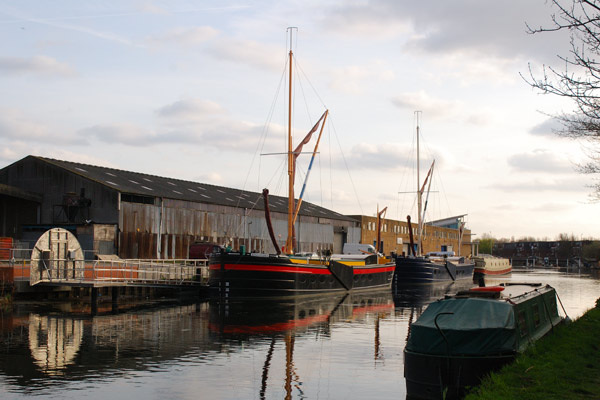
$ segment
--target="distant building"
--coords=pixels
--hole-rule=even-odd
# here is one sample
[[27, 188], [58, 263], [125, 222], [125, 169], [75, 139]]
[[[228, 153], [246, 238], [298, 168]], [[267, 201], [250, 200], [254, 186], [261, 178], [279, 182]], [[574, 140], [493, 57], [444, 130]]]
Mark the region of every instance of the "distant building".
[[593, 252], [586, 257], [586, 248], [600, 248], [598, 241], [586, 240], [562, 240], [560, 241], [530, 241], [508, 242], [494, 242], [492, 248], [493, 255], [511, 259], [514, 265], [530, 265], [541, 264], [561, 266], [567, 266], [581, 263], [583, 265], [598, 265], [598, 251]]
[[[76, 233], [84, 249], [96, 254], [117, 254], [123, 258], [187, 258], [190, 244], [196, 241], [212, 242], [237, 248], [241, 245], [252, 251], [274, 252], [266, 227], [262, 194], [255, 192], [66, 161], [34, 156], [28, 156], [0, 170], [0, 185], [1, 235], [33, 243], [45, 230], [55, 226], [64, 227]], [[298, 251], [315, 251], [325, 248], [340, 253], [344, 242], [358, 242], [360, 238], [360, 224], [354, 219], [308, 202], [303, 201], [296, 226], [296, 236], [299, 243]], [[269, 201], [275, 234], [281, 246], [285, 242], [287, 218], [287, 200], [279, 196], [270, 196]]]
[[[425, 223], [422, 253], [438, 251], [452, 251], [463, 256], [478, 254], [473, 247], [471, 231], [463, 228], [462, 235], [458, 228], [463, 222], [463, 215]], [[380, 235], [381, 241], [379, 250], [385, 254], [395, 253], [398, 254], [409, 254], [410, 238], [407, 221], [400, 221], [384, 218], [381, 222]], [[361, 243], [377, 246], [377, 217], [353, 215], [356, 220], [360, 222], [361, 230]], [[411, 223], [415, 243], [417, 243], [418, 227], [417, 223]]]

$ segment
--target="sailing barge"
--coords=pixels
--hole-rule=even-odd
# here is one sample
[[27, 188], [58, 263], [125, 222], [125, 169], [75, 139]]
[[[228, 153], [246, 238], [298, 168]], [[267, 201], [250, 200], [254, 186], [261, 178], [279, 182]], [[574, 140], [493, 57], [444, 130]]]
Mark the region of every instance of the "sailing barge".
[[407, 393], [410, 398], [431, 399], [451, 398], [460, 398], [468, 387], [477, 386], [484, 375], [512, 361], [518, 353], [523, 352], [529, 345], [549, 332], [564, 319], [558, 314], [556, 290], [549, 285], [533, 284], [505, 284], [500, 286], [470, 289], [431, 303], [415, 323], [411, 324], [409, 337], [405, 350], [404, 375], [406, 379]]
[[[328, 114], [328, 109], [294, 150], [292, 146], [292, 76], [293, 54], [291, 48], [289, 52], [288, 129], [288, 197], [287, 238], [283, 252], [279, 247], [271, 223], [268, 201], [268, 189], [263, 190], [265, 217], [270, 235], [276, 254], [265, 254], [223, 251], [211, 255], [209, 262], [209, 286], [213, 294], [223, 297], [241, 296], [246, 297], [305, 295], [355, 290], [391, 287], [395, 264], [385, 258], [374, 255], [357, 256], [351, 259], [324, 253], [319, 256], [300, 257], [293, 254], [296, 242], [294, 226], [302, 203], [306, 179], [298, 200], [294, 197], [294, 185], [296, 169], [296, 159], [302, 152], [303, 146], [309, 142], [314, 132], [319, 131], [309, 167], [309, 172], [317, 150]], [[291, 28], [289, 28], [291, 42]]]
[[[459, 225], [459, 243], [458, 247], [459, 255], [455, 256], [454, 251], [442, 251], [423, 254], [423, 233], [425, 229], [425, 216], [435, 163], [434, 159], [421, 187], [420, 182], [420, 175], [419, 116], [420, 111], [415, 112], [417, 119], [416, 129], [417, 159], [416, 167], [417, 177], [417, 202], [418, 208], [417, 243], [414, 242], [410, 215], [407, 218], [410, 241], [409, 251], [407, 256], [399, 256], [395, 258], [396, 267], [394, 280], [395, 284], [431, 283], [438, 282], [452, 282], [459, 279], [472, 278], [475, 265], [469, 258], [460, 257], [460, 253], [464, 223]], [[427, 192], [424, 200], [423, 197], [427, 186]]]

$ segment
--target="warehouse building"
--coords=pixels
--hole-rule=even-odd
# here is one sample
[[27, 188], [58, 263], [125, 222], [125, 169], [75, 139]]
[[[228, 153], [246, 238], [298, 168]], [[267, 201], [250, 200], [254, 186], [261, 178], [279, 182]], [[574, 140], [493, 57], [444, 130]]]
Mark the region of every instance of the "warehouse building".
[[[1, 235], [12, 237], [24, 243], [34, 243], [45, 230], [54, 227], [63, 227], [75, 233], [87, 255], [117, 254], [122, 258], [188, 258], [190, 245], [195, 242], [209, 242], [238, 248], [243, 244], [248, 250], [262, 252], [275, 252], [266, 227], [262, 194], [255, 192], [218, 186], [35, 156], [28, 156], [0, 170], [0, 183]], [[344, 242], [360, 242], [360, 224], [354, 219], [308, 202], [303, 202], [295, 228], [299, 251], [313, 252], [325, 249], [341, 253]], [[285, 242], [287, 218], [287, 199], [279, 196], [270, 196], [269, 200], [274, 230], [280, 246]]]
[[[478, 255], [477, 243], [473, 243], [471, 230], [464, 228], [459, 230], [459, 227], [464, 226], [464, 214], [439, 220], [427, 222], [424, 226], [423, 233], [423, 248], [421, 253], [444, 251], [452, 251], [463, 256]], [[385, 254], [395, 253], [409, 255], [410, 237], [408, 222], [383, 218], [380, 221], [380, 234], [379, 251]], [[353, 216], [361, 225], [361, 243], [370, 244], [377, 247], [377, 216]], [[414, 243], [418, 243], [418, 224], [411, 222]]]

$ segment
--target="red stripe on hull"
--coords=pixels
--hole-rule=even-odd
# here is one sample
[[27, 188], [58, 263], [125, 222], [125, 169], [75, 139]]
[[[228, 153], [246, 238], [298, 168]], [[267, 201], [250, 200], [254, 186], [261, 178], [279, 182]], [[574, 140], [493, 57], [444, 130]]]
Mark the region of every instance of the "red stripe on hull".
[[394, 265], [387, 267], [362, 268], [354, 267], [354, 273], [357, 274], [366, 274], [375, 273], [392, 272], [396, 269], [395, 264]]
[[[313, 268], [299, 267], [295, 265], [287, 265], [283, 266], [271, 265], [245, 264], [225, 264], [224, 267], [225, 270], [259, 271], [270, 272], [280, 272], [295, 273], [312, 274], [331, 275], [331, 272], [325, 268]], [[209, 269], [217, 270], [221, 269], [221, 265], [217, 264], [212, 264]]]
[[[224, 264], [224, 270], [260, 271], [271, 272], [300, 273], [305, 274], [332, 275], [328, 268], [311, 268], [295, 265], [287, 265], [283, 266], [273, 265], [245, 264]], [[376, 273], [393, 272], [395, 268], [395, 264], [393, 265], [384, 267], [362, 268], [354, 267], [354, 274], [367, 274]], [[213, 264], [208, 267], [212, 270], [221, 270], [221, 264]]]

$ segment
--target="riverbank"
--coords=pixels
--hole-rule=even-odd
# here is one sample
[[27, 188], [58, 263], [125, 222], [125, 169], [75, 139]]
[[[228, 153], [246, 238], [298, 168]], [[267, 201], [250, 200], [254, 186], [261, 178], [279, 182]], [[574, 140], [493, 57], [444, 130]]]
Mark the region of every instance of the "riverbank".
[[573, 323], [555, 328], [553, 332], [537, 342], [511, 364], [484, 380], [479, 388], [473, 393], [467, 396], [465, 400], [506, 399], [598, 399], [600, 395], [600, 342], [598, 334], [600, 330], [600, 299], [597, 299], [595, 308], [588, 311]]

